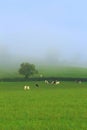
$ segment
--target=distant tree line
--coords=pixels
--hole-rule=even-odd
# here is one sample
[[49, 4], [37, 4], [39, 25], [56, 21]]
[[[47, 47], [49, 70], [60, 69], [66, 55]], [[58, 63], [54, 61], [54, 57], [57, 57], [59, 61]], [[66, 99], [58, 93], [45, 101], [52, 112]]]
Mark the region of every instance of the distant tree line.
[[21, 78], [17, 77], [19, 78], [0, 78], [0, 82], [6, 82], [4, 81], [9, 82], [17, 82], [22, 81], [20, 82], [29, 81], [45, 81], [46, 80], [51, 81], [55, 80], [64, 81], [79, 81], [79, 80], [83, 81], [87, 81], [87, 78], [80, 78], [66, 77], [41, 77], [43, 78], [37, 77], [36, 78], [34, 77], [26, 79], [25, 78]]

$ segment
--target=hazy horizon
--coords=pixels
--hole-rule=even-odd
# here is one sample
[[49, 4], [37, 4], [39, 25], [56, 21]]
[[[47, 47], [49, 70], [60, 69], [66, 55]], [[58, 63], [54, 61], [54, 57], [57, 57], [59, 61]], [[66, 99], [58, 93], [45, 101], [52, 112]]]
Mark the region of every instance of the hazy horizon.
[[1, 18], [0, 23], [0, 63], [2, 67], [3, 65], [4, 64], [9, 66], [11, 65], [18, 64], [22, 62], [26, 62], [35, 63], [39, 65], [52, 65], [67, 66], [71, 66], [86, 67], [87, 65], [87, 50], [86, 52], [87, 44], [87, 37], [86, 39], [87, 31], [87, 21], [86, 14], [87, 10], [86, 6], [87, 2], [86, 0], [81, 1], [77, 0], [70, 1], [68, 0], [64, 1], [64, 0], [60, 1], [56, 0], [52, 1], [48, 0], [41, 1], [39, 0], [35, 1], [35, 0], [31, 1], [25, 0], [26, 1], [21, 0], [17, 1], [17, 0], [4, 0], [0, 2], [0, 14]]

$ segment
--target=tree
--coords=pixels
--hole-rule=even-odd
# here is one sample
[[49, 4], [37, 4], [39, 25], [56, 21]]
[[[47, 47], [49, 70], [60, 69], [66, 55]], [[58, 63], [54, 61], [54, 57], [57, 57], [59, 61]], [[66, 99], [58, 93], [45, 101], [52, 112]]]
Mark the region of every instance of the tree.
[[20, 74], [25, 76], [26, 80], [27, 79], [31, 76], [38, 73], [38, 71], [36, 69], [34, 64], [27, 63], [23, 63], [20, 65], [19, 72]]

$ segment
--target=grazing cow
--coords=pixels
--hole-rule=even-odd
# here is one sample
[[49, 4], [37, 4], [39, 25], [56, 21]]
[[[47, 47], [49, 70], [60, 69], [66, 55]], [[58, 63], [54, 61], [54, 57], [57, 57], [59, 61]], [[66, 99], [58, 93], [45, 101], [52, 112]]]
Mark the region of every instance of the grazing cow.
[[61, 83], [58, 81], [55, 82], [56, 85]]
[[49, 83], [46, 79], [45, 82], [46, 84], [50, 84]]
[[58, 81], [52, 81], [51, 84], [56, 84], [56, 85], [61, 83]]
[[79, 81], [77, 82], [80, 84], [83, 82]]
[[81, 84], [82, 82], [80, 79], [78, 82], [78, 80], [75, 82]]
[[51, 84], [55, 84], [56, 82], [57, 81], [52, 81]]

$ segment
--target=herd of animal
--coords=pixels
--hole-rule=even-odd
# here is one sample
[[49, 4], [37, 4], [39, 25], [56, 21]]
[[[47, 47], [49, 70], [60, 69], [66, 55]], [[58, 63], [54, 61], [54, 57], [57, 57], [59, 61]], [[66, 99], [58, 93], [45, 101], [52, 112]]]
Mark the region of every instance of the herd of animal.
[[30, 86], [24, 86], [24, 90], [29, 90], [30, 88]]
[[48, 84], [60, 84], [60, 81], [53, 81], [49, 82], [48, 80], [45, 80], [45, 83]]
[[[60, 84], [60, 81], [55, 80], [57, 81], [51, 81], [51, 82], [47, 80], [43, 81], [46, 83], [44, 84], [53, 84], [57, 85]], [[29, 90], [30, 88], [30, 86], [24, 86], [24, 90]], [[77, 83], [81, 84], [83, 82], [79, 80], [80, 81], [74, 81]], [[39, 86], [40, 85], [36, 83], [35, 86], [36, 87], [38, 88]]]
[[[55, 85], [60, 84], [60, 81], [54, 81], [50, 82], [47, 80], [43, 81], [46, 83], [44, 84], [57, 84]], [[30, 88], [30, 86], [26, 86], [25, 84], [24, 89], [25, 90], [29, 90]], [[35, 86], [38, 87], [39, 87], [39, 84], [36, 83]]]

